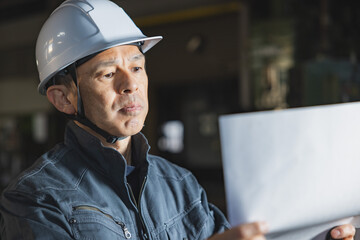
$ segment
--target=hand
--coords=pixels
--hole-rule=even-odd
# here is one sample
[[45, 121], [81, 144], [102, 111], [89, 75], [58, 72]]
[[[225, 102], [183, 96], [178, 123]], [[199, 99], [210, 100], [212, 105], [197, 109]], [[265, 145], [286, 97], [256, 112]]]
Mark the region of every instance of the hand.
[[345, 224], [337, 227], [331, 230], [330, 234], [333, 239], [334, 239], [353, 240], [355, 235], [355, 228], [353, 225], [349, 224]]
[[245, 224], [234, 227], [220, 234], [213, 235], [212, 237], [207, 240], [265, 240], [264, 234], [266, 234], [268, 230], [268, 226], [267, 223], [263, 222], [255, 222], [253, 223]]

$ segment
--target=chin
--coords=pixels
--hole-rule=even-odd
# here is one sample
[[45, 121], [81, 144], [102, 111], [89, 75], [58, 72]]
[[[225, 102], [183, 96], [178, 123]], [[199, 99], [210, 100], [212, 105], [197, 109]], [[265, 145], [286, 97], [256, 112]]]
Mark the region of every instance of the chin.
[[131, 136], [136, 134], [140, 132], [142, 129], [144, 125], [142, 121], [142, 123], [138, 122], [137, 123], [133, 122], [127, 124], [120, 129], [116, 129], [116, 130], [111, 132], [116, 133], [116, 136]]

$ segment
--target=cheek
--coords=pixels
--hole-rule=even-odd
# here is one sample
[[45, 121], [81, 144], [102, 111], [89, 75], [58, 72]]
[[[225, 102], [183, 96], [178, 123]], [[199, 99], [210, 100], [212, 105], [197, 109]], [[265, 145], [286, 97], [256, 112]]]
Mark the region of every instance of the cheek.
[[144, 99], [145, 99], [147, 103], [148, 100], [148, 92], [146, 88], [143, 92]]
[[101, 113], [102, 112], [109, 107], [109, 103], [111, 98], [111, 94], [106, 92], [99, 89], [91, 89], [93, 90], [84, 91], [84, 96], [82, 96], [83, 102], [86, 112], [90, 113], [95, 112]]
[[148, 87], [147, 80], [143, 85], [142, 83], [141, 90], [142, 94], [147, 100], [148, 94]]

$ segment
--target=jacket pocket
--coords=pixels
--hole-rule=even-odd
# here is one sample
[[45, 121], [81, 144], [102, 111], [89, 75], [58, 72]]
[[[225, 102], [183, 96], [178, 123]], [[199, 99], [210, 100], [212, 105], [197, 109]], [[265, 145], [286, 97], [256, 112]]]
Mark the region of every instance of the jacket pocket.
[[90, 206], [82, 205], [80, 206], [73, 207], [73, 213], [69, 221], [74, 234], [75, 239], [84, 239], [88, 240], [103, 239], [120, 239], [118, 240], [130, 239], [133, 237], [124, 222], [118, 220], [109, 214], [103, 211], [96, 207]]
[[187, 240], [203, 239], [210, 236], [204, 236], [204, 229], [208, 220], [208, 215], [205, 210], [200, 201], [194, 203], [190, 208], [184, 211], [180, 214], [176, 216], [166, 223], [165, 222], [167, 238], [171, 240]]

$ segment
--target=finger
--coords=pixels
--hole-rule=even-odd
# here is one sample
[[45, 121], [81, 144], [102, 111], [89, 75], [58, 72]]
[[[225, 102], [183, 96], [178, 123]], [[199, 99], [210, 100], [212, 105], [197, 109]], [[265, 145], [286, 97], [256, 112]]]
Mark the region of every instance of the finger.
[[252, 223], [240, 225], [231, 229], [232, 237], [235, 239], [239, 238], [240, 239], [250, 239], [255, 237], [258, 235], [260, 236], [264, 234], [268, 231], [268, 226], [266, 222], [256, 222]]
[[352, 239], [355, 234], [355, 228], [353, 225], [349, 224], [345, 224], [335, 228], [332, 231], [331, 229], [331, 234], [332, 238], [337, 239], [344, 239], [344, 237], [347, 240], [349, 239], [347, 238]]

